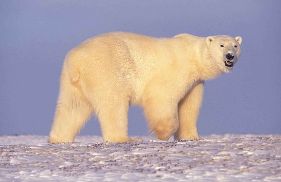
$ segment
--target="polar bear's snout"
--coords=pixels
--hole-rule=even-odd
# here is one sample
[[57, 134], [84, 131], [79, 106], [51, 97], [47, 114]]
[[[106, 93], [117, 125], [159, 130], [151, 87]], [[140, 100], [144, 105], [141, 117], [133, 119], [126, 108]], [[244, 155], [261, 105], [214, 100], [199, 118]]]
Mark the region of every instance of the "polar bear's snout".
[[235, 60], [235, 54], [234, 53], [229, 51], [229, 53], [228, 51], [226, 55], [225, 53], [225, 58], [226, 58], [224, 62], [226, 67], [231, 68], [234, 66]]
[[227, 60], [231, 61], [232, 60], [233, 60], [235, 56], [234, 55], [233, 53], [227, 53], [226, 56]]

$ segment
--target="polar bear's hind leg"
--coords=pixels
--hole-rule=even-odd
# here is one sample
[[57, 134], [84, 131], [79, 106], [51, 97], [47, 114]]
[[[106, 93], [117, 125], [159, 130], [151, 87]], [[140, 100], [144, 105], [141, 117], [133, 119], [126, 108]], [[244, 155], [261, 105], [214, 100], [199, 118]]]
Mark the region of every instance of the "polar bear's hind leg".
[[90, 105], [83, 96], [80, 89], [73, 84], [72, 81], [67, 74], [63, 73], [61, 80], [61, 84], [60, 93], [56, 109], [54, 120], [50, 134], [49, 139], [49, 143], [68, 143], [73, 141], [75, 137], [91, 114], [92, 110]]

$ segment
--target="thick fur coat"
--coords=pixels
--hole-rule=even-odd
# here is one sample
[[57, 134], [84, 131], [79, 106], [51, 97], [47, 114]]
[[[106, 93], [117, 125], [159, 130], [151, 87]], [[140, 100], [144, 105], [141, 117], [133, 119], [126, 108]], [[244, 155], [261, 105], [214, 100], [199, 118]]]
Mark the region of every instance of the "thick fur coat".
[[198, 134], [196, 124], [203, 95], [204, 81], [215, 77], [223, 73], [231, 71], [240, 54], [241, 37], [219, 36], [199, 37], [188, 34], [181, 34], [171, 38], [157, 38], [130, 33], [118, 32], [100, 35], [87, 40], [69, 52], [66, 56], [61, 76], [60, 91], [55, 115], [49, 139], [50, 143], [59, 143], [72, 142], [86, 121], [92, 114], [96, 114], [99, 120], [104, 140], [110, 142], [125, 142], [130, 140], [128, 136], [128, 106], [135, 103], [143, 108], [150, 128], [160, 140], [168, 140], [172, 135], [177, 139], [198, 139]]

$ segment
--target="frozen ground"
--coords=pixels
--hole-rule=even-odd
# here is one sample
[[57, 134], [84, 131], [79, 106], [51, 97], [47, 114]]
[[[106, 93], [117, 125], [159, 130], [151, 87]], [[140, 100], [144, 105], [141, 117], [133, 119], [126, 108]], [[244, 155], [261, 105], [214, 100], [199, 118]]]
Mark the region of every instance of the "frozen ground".
[[193, 180], [198, 181], [281, 181], [281, 135], [214, 135], [203, 137], [200, 141], [164, 142], [154, 140], [150, 138], [143, 138], [143, 142], [119, 144], [103, 144], [100, 137], [78, 137], [75, 143], [71, 144], [53, 145], [46, 143], [47, 137], [37, 136], [4, 136], [0, 137], [0, 181], [113, 181], [189, 181]]

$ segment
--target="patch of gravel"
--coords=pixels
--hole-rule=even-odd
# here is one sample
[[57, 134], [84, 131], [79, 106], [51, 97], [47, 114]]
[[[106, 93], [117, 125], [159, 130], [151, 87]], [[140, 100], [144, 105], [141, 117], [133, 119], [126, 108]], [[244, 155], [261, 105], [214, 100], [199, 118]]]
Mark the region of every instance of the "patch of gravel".
[[281, 135], [213, 135], [203, 137], [198, 141], [173, 141], [165, 142], [144, 137], [142, 142], [127, 143], [121, 144], [109, 144], [103, 143], [101, 137], [83, 136], [78, 137], [75, 143], [55, 145], [46, 143], [48, 137], [42, 136], [0, 136], [0, 181], [176, 181], [185, 181], [189, 180], [204, 181], [281, 181]]

